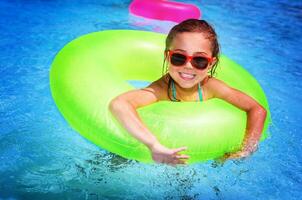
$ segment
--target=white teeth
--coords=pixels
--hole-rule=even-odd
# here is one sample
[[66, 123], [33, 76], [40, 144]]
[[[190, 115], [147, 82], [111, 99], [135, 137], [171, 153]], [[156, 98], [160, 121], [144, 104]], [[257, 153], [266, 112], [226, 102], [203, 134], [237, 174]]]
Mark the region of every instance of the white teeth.
[[191, 79], [195, 77], [195, 75], [191, 74], [184, 73], [180, 72], [180, 74], [182, 77]]

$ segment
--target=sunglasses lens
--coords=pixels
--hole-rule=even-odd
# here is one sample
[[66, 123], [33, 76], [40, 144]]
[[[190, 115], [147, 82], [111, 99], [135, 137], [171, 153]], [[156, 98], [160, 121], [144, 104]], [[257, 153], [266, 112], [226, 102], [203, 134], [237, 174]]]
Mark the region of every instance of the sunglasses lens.
[[206, 58], [202, 57], [194, 57], [192, 60], [192, 65], [198, 69], [204, 69], [206, 68], [208, 64], [208, 60]]
[[176, 66], [180, 66], [185, 64], [186, 60], [186, 56], [178, 53], [173, 53], [171, 56], [171, 64], [175, 65]]

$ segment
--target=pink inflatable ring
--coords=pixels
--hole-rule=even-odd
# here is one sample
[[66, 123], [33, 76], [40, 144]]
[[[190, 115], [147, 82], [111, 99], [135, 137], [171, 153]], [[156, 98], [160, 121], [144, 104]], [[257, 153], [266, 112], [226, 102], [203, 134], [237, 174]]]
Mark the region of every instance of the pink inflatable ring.
[[172, 21], [177, 23], [187, 19], [192, 18], [198, 19], [201, 17], [201, 13], [198, 7], [194, 5], [190, 4], [183, 3], [164, 0], [133, 0], [129, 7], [130, 13], [140, 16], [153, 19], [164, 20]]

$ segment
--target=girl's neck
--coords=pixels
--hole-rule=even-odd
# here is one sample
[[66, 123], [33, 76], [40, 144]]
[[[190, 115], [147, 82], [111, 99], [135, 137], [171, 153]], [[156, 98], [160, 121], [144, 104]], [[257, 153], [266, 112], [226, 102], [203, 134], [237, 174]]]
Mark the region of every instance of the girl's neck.
[[189, 96], [195, 93], [196, 93], [197, 89], [198, 89], [198, 85], [193, 86], [192, 88], [184, 88], [180, 87], [174, 80], [175, 87], [178, 95], [179, 94], [182, 96]]
[[176, 94], [175, 98], [183, 101], [196, 101], [196, 99], [198, 92], [197, 94], [198, 88], [198, 84], [195, 86], [191, 88], [183, 88], [178, 85], [174, 80], [172, 80], [174, 85], [174, 87], [176, 91], [175, 92], [175, 96]]

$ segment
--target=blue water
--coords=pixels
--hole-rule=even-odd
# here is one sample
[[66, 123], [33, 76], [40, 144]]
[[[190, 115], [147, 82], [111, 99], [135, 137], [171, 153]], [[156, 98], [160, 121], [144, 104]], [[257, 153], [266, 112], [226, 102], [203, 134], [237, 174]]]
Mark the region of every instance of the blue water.
[[0, 0], [0, 163], [0, 199], [267, 199], [301, 199], [302, 177], [301, 115], [302, 71], [301, 63], [302, 43], [302, 1], [251, 0], [241, 1], [230, 0], [220, 1], [216, 0], [188, 1], [199, 6], [203, 13], [203, 18], [209, 21], [216, 27], [223, 53], [243, 66], [256, 77], [266, 93], [270, 106], [273, 123], [270, 129], [271, 136], [260, 145], [260, 149], [252, 156], [242, 161], [228, 161], [222, 167], [212, 161], [188, 166], [175, 168], [164, 165], [148, 165], [124, 159], [98, 147], [83, 138], [70, 127], [58, 111], [50, 94], [49, 81], [50, 66], [55, 55], [65, 44], [84, 34], [107, 29], [129, 29], [146, 30], [166, 33], [174, 23], [149, 20], [129, 15], [128, 8], [130, 1], [69, 0], [34, 0], [30, 1], [20, 0]]

